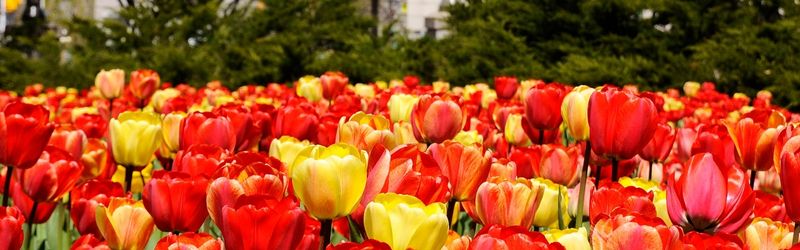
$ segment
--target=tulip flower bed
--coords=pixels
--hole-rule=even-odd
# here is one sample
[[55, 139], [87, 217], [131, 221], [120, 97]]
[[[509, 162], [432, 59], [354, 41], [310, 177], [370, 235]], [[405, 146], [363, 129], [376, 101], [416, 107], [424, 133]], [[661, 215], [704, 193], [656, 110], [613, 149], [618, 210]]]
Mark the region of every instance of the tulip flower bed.
[[231, 90], [214, 81], [201, 88], [162, 83], [154, 70], [136, 70], [128, 79], [122, 70], [100, 71], [93, 88], [81, 90], [30, 85], [21, 93], [0, 90], [0, 157], [4, 205], [0, 210], [0, 249], [269, 249], [766, 249], [799, 249], [800, 191], [800, 143], [799, 116], [772, 104], [770, 93], [762, 90], [754, 99], [742, 94], [728, 95], [716, 91], [713, 83], [686, 83], [682, 91], [639, 92], [635, 86], [580, 86], [504, 77], [494, 78], [494, 89], [483, 83], [451, 88], [447, 82], [421, 83], [415, 78], [365, 84], [351, 84], [342, 72], [300, 78], [292, 87], [278, 84], [250, 85]]

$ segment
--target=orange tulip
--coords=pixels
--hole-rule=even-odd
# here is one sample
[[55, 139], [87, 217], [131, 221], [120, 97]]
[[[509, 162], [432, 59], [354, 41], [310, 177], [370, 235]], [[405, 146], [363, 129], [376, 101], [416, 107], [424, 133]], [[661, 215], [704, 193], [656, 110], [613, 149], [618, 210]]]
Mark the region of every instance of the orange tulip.
[[69, 124], [62, 124], [57, 127], [50, 138], [48, 144], [59, 148], [69, 152], [74, 159], [80, 159], [83, 153], [84, 153], [84, 149], [87, 143], [87, 137], [83, 131], [76, 128]]
[[83, 154], [80, 160], [84, 167], [80, 177], [82, 181], [90, 180], [102, 175], [107, 169], [113, 165], [111, 161], [107, 143], [99, 138], [90, 138], [87, 143]]
[[448, 141], [442, 143], [430, 145], [428, 152], [436, 162], [444, 175], [449, 179], [454, 200], [460, 201], [473, 200], [479, 185], [485, 181], [488, 175], [490, 168], [490, 161], [491, 157], [490, 152], [482, 153], [480, 148], [472, 146], [465, 146], [459, 143]]
[[540, 184], [533, 184], [528, 180], [523, 178], [519, 178], [515, 180], [503, 180], [499, 178], [494, 178], [481, 184], [477, 191], [475, 202], [475, 212], [483, 225], [488, 226], [496, 224], [504, 226], [521, 226], [526, 228], [530, 228], [533, 222], [535, 213], [538, 208], [544, 194], [544, 187]]
[[736, 148], [735, 155], [737, 160], [741, 167], [748, 170], [761, 171], [767, 170], [773, 166], [774, 160], [773, 153], [777, 135], [777, 129], [773, 128], [766, 128], [764, 124], [756, 123], [752, 118], [745, 118], [734, 124], [728, 123], [726, 125]]
[[596, 223], [591, 238], [592, 244], [595, 249], [606, 249], [610, 250], [621, 249], [674, 249], [681, 246], [680, 238], [683, 232], [678, 228], [674, 226], [670, 227], [666, 226], [660, 219], [651, 217], [619, 214], [615, 216], [605, 218]]
[[160, 77], [158, 73], [152, 70], [146, 69], [140, 69], [135, 71], [131, 72], [129, 85], [130, 91], [133, 95], [135, 97], [140, 100], [145, 100], [150, 98], [156, 90], [160, 84]]
[[465, 124], [467, 116], [458, 104], [447, 97], [425, 95], [420, 97], [416, 105], [412, 108], [411, 115], [411, 124], [415, 136], [418, 141], [433, 143], [440, 143], [446, 140], [451, 139], [459, 132], [461, 131]]
[[397, 145], [396, 137], [390, 130], [390, 121], [383, 116], [367, 114], [360, 111], [351, 116], [349, 120], [345, 123], [344, 116], [340, 121], [337, 136], [337, 142], [341, 142], [356, 146], [356, 148], [367, 151], [371, 151], [376, 144], [380, 144], [384, 147], [391, 150]]
[[136, 202], [130, 198], [115, 198], [111, 198], [108, 206], [98, 206], [96, 210], [96, 218], [98, 227], [101, 233], [112, 249], [144, 249], [150, 237], [154, 223], [152, 218], [144, 207], [141, 201]]
[[566, 148], [560, 145], [554, 144], [547, 144], [542, 146], [542, 151], [541, 162], [536, 166], [533, 169], [535, 176], [545, 178], [550, 180], [557, 184], [571, 188], [577, 184], [580, 173], [580, 166], [582, 166], [582, 153], [580, 147], [576, 145]]

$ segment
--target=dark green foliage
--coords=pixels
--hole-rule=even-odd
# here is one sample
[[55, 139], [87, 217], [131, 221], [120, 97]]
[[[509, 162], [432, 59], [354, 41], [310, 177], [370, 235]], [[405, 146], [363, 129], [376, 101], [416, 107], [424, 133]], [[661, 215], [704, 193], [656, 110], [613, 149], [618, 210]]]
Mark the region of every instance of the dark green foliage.
[[[772, 90], [778, 102], [793, 108], [800, 108], [800, 58], [800, 6], [793, 0], [469, 0], [448, 6], [450, 36], [439, 40], [428, 38], [412, 40], [385, 28], [378, 37], [372, 35], [376, 22], [360, 12], [355, 0], [262, 0], [251, 7], [231, 8], [214, 0], [177, 1], [173, 0], [147, 0], [122, 9], [118, 18], [98, 21], [76, 18], [60, 24], [68, 29], [72, 42], [62, 43], [51, 33], [36, 39], [20, 36], [5, 40], [0, 48], [0, 82], [3, 88], [19, 89], [26, 84], [40, 82], [50, 85], [89, 86], [100, 68], [155, 68], [165, 81], [201, 85], [216, 78], [233, 87], [249, 83], [290, 82], [306, 74], [318, 75], [328, 70], [343, 70], [355, 83], [397, 78], [407, 74], [419, 75], [424, 81], [447, 80], [456, 86], [481, 81], [490, 83], [493, 76], [504, 74], [571, 83], [638, 83], [645, 89], [679, 86], [689, 80], [718, 82], [718, 88], [729, 93], [744, 92], [750, 95], [763, 88]], [[30, 59], [21, 49], [36, 47], [38, 55]]]

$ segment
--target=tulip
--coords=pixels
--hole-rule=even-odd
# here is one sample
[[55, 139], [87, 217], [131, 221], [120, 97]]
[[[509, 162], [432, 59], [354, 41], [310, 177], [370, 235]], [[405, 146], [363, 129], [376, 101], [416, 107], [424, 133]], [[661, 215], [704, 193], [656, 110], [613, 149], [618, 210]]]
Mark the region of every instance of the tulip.
[[187, 150], [191, 145], [200, 144], [212, 144], [217, 145], [226, 150], [233, 151], [236, 145], [236, 134], [230, 119], [228, 117], [209, 112], [195, 112], [190, 114], [181, 121], [180, 128], [180, 150]]
[[754, 217], [759, 217], [768, 218], [774, 221], [790, 222], [791, 221], [787, 216], [786, 207], [785, 209], [783, 197], [781, 197], [758, 190], [755, 191], [756, 195], [755, 204], [753, 211], [754, 213]]
[[207, 217], [206, 201], [205, 197], [208, 180], [201, 178], [193, 178], [189, 174], [178, 172], [168, 172], [160, 170], [153, 173], [153, 179], [146, 184], [142, 196], [145, 208], [151, 214], [158, 229], [165, 232], [194, 232], [198, 230]]
[[558, 185], [546, 179], [537, 178], [532, 180], [532, 185], [538, 185], [543, 187], [542, 193], [543, 191], [542, 201], [549, 201], [547, 202], [542, 202], [537, 209], [534, 218], [533, 225], [543, 227], [549, 227], [554, 228], [569, 224], [570, 220], [570, 216], [566, 213], [561, 212], [566, 211], [569, 203], [569, 197], [565, 194], [566, 192]]
[[535, 176], [551, 180], [555, 183], [570, 188], [574, 186], [578, 183], [579, 174], [579, 167], [582, 164], [581, 151], [577, 146], [564, 147], [560, 145], [544, 145], [542, 148], [541, 162], [533, 167], [533, 171]]
[[282, 107], [278, 110], [273, 124], [272, 131], [273, 135], [277, 138], [284, 136], [290, 136], [302, 140], [312, 140], [316, 138], [317, 134], [317, 130], [320, 124], [320, 120], [313, 106], [305, 104], [299, 105], [291, 105]]
[[58, 201], [61, 197], [72, 189], [77, 182], [84, 167], [67, 152], [63, 150], [49, 145], [42, 154], [39, 160], [35, 165], [30, 168], [17, 172], [17, 178], [24, 192], [36, 202], [53, 202]]
[[750, 187], [744, 184], [746, 178], [743, 171], [737, 167], [718, 165], [711, 154], [704, 153], [693, 156], [689, 161], [679, 179], [668, 181], [667, 194], [668, 213], [673, 223], [681, 226], [688, 230], [693, 230], [701, 232], [714, 232], [735, 233], [747, 223], [752, 213], [755, 196]]
[[286, 170], [280, 166], [277, 168], [266, 162], [261, 159], [254, 159], [255, 153], [240, 153], [233, 157], [233, 162], [229, 163], [223, 163], [222, 176], [214, 180], [209, 186], [206, 198], [206, 205], [210, 216], [215, 223], [219, 226], [225, 225], [222, 219], [222, 210], [224, 206], [234, 206], [239, 198], [246, 195], [251, 196], [257, 196], [269, 197], [275, 199], [282, 199], [287, 191], [288, 187], [288, 178], [282, 173]]
[[103, 140], [95, 138], [90, 138], [87, 142], [84, 152], [80, 160], [83, 167], [83, 172], [81, 173], [80, 182], [96, 178], [107, 172], [107, 170], [113, 163], [110, 156], [107, 143]]
[[48, 144], [64, 150], [70, 153], [71, 157], [75, 159], [80, 159], [84, 151], [84, 149], [87, 143], [87, 137], [83, 131], [75, 128], [69, 124], [65, 124], [57, 127], [54, 131], [50, 139]]
[[557, 242], [564, 246], [564, 247], [568, 249], [583, 250], [590, 250], [592, 249], [588, 239], [588, 235], [584, 227], [580, 227], [580, 229], [563, 229], [565, 230], [552, 229], [544, 232], [544, 236], [547, 238], [548, 242]]
[[319, 77], [319, 81], [322, 87], [322, 93], [323, 97], [330, 100], [334, 98], [342, 92], [346, 87], [349, 83], [349, 78], [341, 72], [334, 72], [328, 71]]
[[747, 249], [741, 239], [735, 235], [724, 233], [709, 234], [696, 232], [693, 231], [686, 234], [680, 239], [683, 243], [682, 249]]
[[780, 173], [781, 165], [781, 153], [783, 148], [788, 141], [788, 140], [797, 135], [800, 135], [800, 126], [796, 125], [788, 124], [785, 126], [780, 126], [777, 128], [778, 132], [777, 131], [775, 146], [773, 152], [773, 162], [777, 173]]
[[416, 104], [419, 98], [415, 96], [411, 95], [403, 94], [393, 94], [389, 99], [388, 103], [387, 103], [389, 110], [391, 120], [396, 123], [402, 121], [406, 122], [410, 121], [411, 113], [413, 108]]
[[317, 219], [330, 220], [348, 215], [358, 203], [365, 189], [367, 172], [367, 162], [364, 154], [353, 146], [345, 144], [334, 144], [329, 147], [317, 146], [312, 146], [305, 149], [298, 154], [295, 160], [291, 165], [292, 172], [290, 173], [295, 193], [309, 213]]
[[470, 130], [468, 131], [462, 131], [457, 134], [452, 140], [452, 141], [457, 142], [463, 145], [468, 146], [475, 146], [479, 147], [483, 146], [483, 144], [484, 140], [482, 135], [477, 132], [479, 131], [474, 130]]
[[141, 106], [144, 107], [144, 100], [149, 99], [157, 89], [161, 82], [160, 77], [158, 73], [152, 70], [146, 69], [140, 69], [135, 71], [131, 72], [129, 86], [130, 91], [133, 95], [136, 98], [142, 102]]
[[[551, 84], [546, 84], [538, 85], [528, 90], [525, 97], [525, 116], [530, 126], [535, 129], [540, 130], [551, 130], [556, 129], [561, 125], [562, 121], [561, 108], [563, 100], [566, 94], [566, 90], [564, 86], [556, 83]], [[540, 140], [539, 144], [543, 144]]]
[[678, 159], [683, 162], [688, 160], [692, 155], [692, 148], [697, 138], [697, 132], [692, 128], [680, 128], [676, 130], [675, 143], [676, 144], [675, 148]]
[[515, 180], [505, 180], [498, 178], [494, 178], [481, 184], [477, 191], [475, 202], [475, 212], [484, 226], [496, 225], [509, 226], [521, 226], [526, 228], [530, 228], [533, 222], [535, 213], [541, 202], [546, 188], [541, 184], [534, 185], [528, 180], [523, 178], [519, 178]]
[[71, 250], [105, 250], [110, 249], [107, 243], [100, 238], [97, 238], [98, 235], [90, 234], [85, 234], [80, 237], [74, 241], [70, 249]]
[[490, 167], [490, 153], [486, 152], [482, 153], [480, 148], [472, 146], [465, 146], [461, 144], [450, 141], [444, 141], [446, 142], [434, 144], [429, 147], [428, 152], [438, 165], [444, 175], [449, 179], [454, 200], [459, 201], [473, 200], [479, 185], [486, 180]]
[[728, 166], [736, 164], [735, 151], [735, 144], [726, 129], [724, 125], [710, 125], [706, 126], [702, 126], [698, 128], [696, 139], [692, 147], [691, 154], [694, 155], [701, 153], [710, 153], [713, 155], [715, 162], [721, 165]]
[[83, 131], [88, 138], [102, 138], [108, 130], [108, 120], [99, 115], [95, 114], [83, 114], [78, 116], [74, 119], [73, 124], [75, 127]]
[[134, 201], [129, 198], [117, 198], [115, 197], [110, 199], [108, 206], [101, 205], [96, 208], [96, 215], [97, 225], [102, 236], [106, 239], [109, 246], [113, 249], [144, 249], [150, 237], [153, 227], [153, 220], [144, 207], [141, 201]]
[[558, 249], [566, 249], [559, 243], [549, 243], [544, 235], [538, 232], [530, 232], [525, 228], [517, 226], [511, 227], [504, 227], [497, 225], [485, 227], [476, 234], [469, 247], [470, 250], [493, 249], [549, 249], [553, 250]]
[[764, 128], [762, 124], [756, 123], [750, 118], [745, 118], [734, 124], [728, 123], [726, 125], [736, 148], [735, 154], [738, 162], [741, 167], [747, 170], [751, 170], [750, 186], [754, 187], [756, 171], [764, 171], [773, 167], [774, 163], [773, 153], [777, 135], [777, 129], [773, 128]]
[[25, 222], [25, 218], [21, 211], [15, 207], [2, 207], [0, 210], [0, 238], [4, 239], [0, 243], [0, 249], [21, 249], [24, 239], [24, 234], [22, 226]]
[[190, 233], [192, 232], [178, 235], [171, 233], [161, 239], [156, 243], [155, 250], [187, 249], [208, 250], [218, 250], [222, 249], [223, 242], [218, 239], [213, 238], [211, 235], [204, 233]]
[[516, 77], [501, 76], [494, 78], [494, 83], [498, 98], [505, 100], [512, 99], [515, 95], [519, 87], [519, 83]]
[[209, 144], [196, 144], [191, 146], [186, 150], [178, 151], [174, 161], [172, 171], [188, 173], [192, 176], [203, 176], [209, 179], [219, 168], [220, 163], [230, 155], [228, 151], [219, 147], [220, 146]]
[[426, 204], [430, 204], [436, 202], [447, 202], [451, 197], [448, 178], [442, 174], [441, 170], [435, 161], [427, 154], [419, 150], [417, 145], [408, 145], [400, 146], [391, 152], [390, 163], [387, 179], [381, 191], [383, 193], [389, 192], [414, 196], [420, 199]]
[[397, 144], [395, 135], [390, 130], [390, 124], [389, 120], [379, 115], [370, 115], [359, 111], [351, 116], [347, 122], [342, 118], [338, 127], [337, 142], [341, 143], [345, 143], [356, 146], [359, 150], [371, 151], [374, 146], [379, 144], [388, 149], [393, 149]]
[[691, 97], [695, 97], [700, 89], [701, 85], [697, 82], [692, 81], [688, 81], [684, 83], [683, 89], [686, 96]]
[[317, 102], [323, 98], [323, 88], [320, 79], [316, 77], [312, 76], [304, 76], [295, 83], [296, 95], [306, 98], [310, 102]]
[[457, 103], [451, 100], [447, 97], [444, 98], [436, 96], [425, 95], [420, 97], [418, 101], [411, 110], [411, 124], [415, 136], [418, 141], [429, 143], [439, 143], [452, 138], [465, 126], [467, 116]]
[[145, 112], [125, 112], [120, 114], [118, 119], [112, 119], [110, 123], [109, 133], [111, 146], [114, 158], [117, 164], [125, 166], [126, 171], [125, 175], [126, 191], [130, 191], [132, 177], [133, 171], [140, 171], [149, 164], [153, 158], [153, 154], [160, 145], [161, 141], [161, 122], [159, 117], [153, 113]]
[[517, 168], [514, 162], [504, 158], [501, 158], [491, 164], [489, 173], [487, 176], [487, 180], [494, 178], [492, 177], [497, 177], [502, 180], [513, 180], [517, 179]]
[[503, 130], [506, 141], [511, 144], [517, 146], [523, 147], [528, 146], [532, 143], [530, 139], [526, 134], [522, 123], [525, 122], [521, 114], [510, 114], [505, 121], [505, 126]]
[[[22, 169], [29, 168], [35, 164], [46, 147], [49, 140], [54, 129], [54, 126], [48, 122], [50, 113], [45, 107], [38, 105], [33, 105], [20, 102], [13, 102], [6, 105], [2, 115], [0, 115], [0, 164], [6, 165], [6, 178], [3, 190], [9, 190], [9, 187], [14, 167]], [[8, 206], [8, 195], [4, 195], [3, 200], [3, 206]]]
[[787, 214], [790, 219], [795, 222], [795, 232], [792, 243], [798, 243], [798, 228], [800, 228], [800, 186], [795, 182], [800, 176], [800, 137], [796, 136], [788, 140], [782, 149], [781, 158], [781, 165], [780, 178], [783, 189], [783, 195]]
[[635, 213], [654, 218], [657, 214], [656, 208], [652, 201], [651, 194], [640, 188], [632, 186], [626, 187], [616, 183], [611, 183], [607, 185], [602, 185], [592, 193], [589, 208], [590, 223], [594, 225], [601, 219], [611, 217], [617, 214], [624, 214]]
[[375, 240], [369, 239], [359, 243], [349, 242], [345, 242], [335, 245], [329, 245], [325, 250], [391, 250], [390, 246], [385, 243]]
[[594, 227], [594, 231], [591, 238], [593, 247], [597, 249], [678, 249], [682, 246], [680, 239], [682, 232], [678, 227], [665, 225], [662, 221], [657, 218], [637, 215], [631, 215], [619, 214], [614, 216], [605, 218], [597, 222]]
[[640, 154], [641, 158], [649, 162], [648, 175], [648, 180], [652, 180], [653, 164], [657, 162], [664, 162], [672, 149], [676, 137], [675, 130], [670, 125], [663, 123], [658, 123], [654, 134], [651, 140], [645, 145]]
[[573, 138], [580, 141], [588, 140], [590, 132], [588, 121], [588, 104], [591, 97], [595, 90], [585, 85], [581, 85], [572, 89], [572, 91], [565, 96], [561, 106], [561, 112], [562, 118], [566, 125], [566, 132]]
[[790, 224], [780, 222], [776, 222], [766, 218], [756, 218], [740, 235], [746, 245], [751, 249], [789, 249], [792, 245], [792, 228]]
[[182, 93], [178, 90], [174, 88], [168, 88], [161, 90], [156, 90], [150, 98], [149, 104], [155, 112], [162, 114], [167, 114], [164, 109], [167, 105], [167, 101], [174, 98], [181, 96]]
[[220, 227], [225, 245], [225, 249], [284, 249], [288, 250], [295, 249], [300, 244], [307, 220], [295, 201], [288, 199], [277, 200], [266, 198], [262, 196], [246, 196], [239, 200], [235, 206], [224, 206], [222, 212], [225, 223]]
[[33, 224], [39, 224], [47, 222], [58, 204], [53, 202], [36, 202], [24, 192], [20, 184], [15, 182], [11, 189], [14, 206], [20, 210], [25, 216], [25, 220], [28, 224], [29, 230]]
[[102, 237], [96, 222], [96, 208], [99, 206], [108, 206], [111, 197], [124, 197], [124, 192], [122, 186], [117, 183], [109, 181], [92, 180], [78, 186], [71, 191], [71, 201], [70, 216], [76, 228], [81, 235], [92, 234]]
[[180, 132], [181, 126], [180, 126], [182, 119], [188, 116], [184, 113], [169, 113], [165, 115], [164, 114], [161, 125], [162, 129], [162, 144], [161, 148], [169, 154], [166, 155], [168, 159], [172, 159], [175, 157], [175, 153], [180, 149]]
[[448, 232], [448, 237], [446, 241], [445, 246], [441, 249], [444, 250], [466, 250], [468, 249], [472, 239], [468, 236], [462, 236], [455, 232], [451, 230], [451, 231]]
[[426, 205], [420, 200], [412, 196], [389, 193], [377, 195], [374, 200], [366, 207], [364, 224], [368, 238], [387, 243], [394, 249], [439, 250], [446, 242], [448, 231], [448, 222], [445, 212], [446, 206], [442, 203], [434, 203]]
[[651, 139], [657, 127], [657, 115], [655, 106], [649, 99], [636, 96], [632, 93], [627, 91], [619, 91], [615, 89], [607, 89], [600, 92], [595, 92], [591, 97], [589, 103], [589, 119], [591, 148], [597, 155], [612, 159], [612, 180], [616, 181], [618, 177], [616, 173], [618, 160], [629, 159], [639, 153]]
[[102, 70], [96, 75], [95, 80], [95, 86], [99, 91], [102, 97], [106, 99], [113, 99], [121, 96], [123, 92], [125, 83], [125, 72], [120, 69], [113, 69], [108, 71]]
[[270, 156], [278, 159], [287, 166], [291, 166], [297, 156], [298, 153], [311, 145], [309, 141], [300, 141], [295, 138], [288, 136], [283, 136], [277, 139], [273, 139], [270, 145], [269, 150], [269, 154]]

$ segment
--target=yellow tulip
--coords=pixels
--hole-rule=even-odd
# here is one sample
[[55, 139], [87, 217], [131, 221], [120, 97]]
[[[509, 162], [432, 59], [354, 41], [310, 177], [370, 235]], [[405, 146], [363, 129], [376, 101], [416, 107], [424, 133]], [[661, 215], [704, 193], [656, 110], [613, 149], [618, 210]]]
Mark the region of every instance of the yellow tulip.
[[375, 87], [372, 85], [364, 84], [360, 83], [353, 86], [355, 94], [361, 97], [369, 100], [374, 98], [376, 94]]
[[654, 191], [653, 203], [656, 209], [656, 213], [659, 218], [668, 226], [672, 226], [672, 222], [670, 218], [668, 213], [667, 206], [666, 191], [661, 190]]
[[119, 115], [118, 119], [112, 119], [110, 123], [109, 130], [110, 141], [114, 158], [118, 164], [126, 166], [139, 167], [144, 167], [151, 161], [154, 153], [160, 145], [162, 140], [161, 129], [161, 120], [156, 114], [145, 112], [134, 112], [128, 111]]
[[295, 86], [297, 95], [306, 98], [310, 102], [317, 102], [323, 98], [323, 90], [322, 85], [320, 79], [314, 76], [304, 76], [297, 81]]
[[102, 96], [107, 99], [116, 98], [122, 95], [124, 90], [125, 80], [125, 71], [118, 69], [113, 69], [108, 71], [102, 70], [96, 75], [95, 82], [95, 86]]
[[73, 121], [73, 122], [79, 117], [84, 114], [98, 114], [98, 111], [96, 107], [92, 106], [93, 107], [77, 107], [72, 109], [71, 112], [71, 121]]
[[[150, 164], [140, 171], [134, 171], [132, 175], [131, 184], [131, 193], [141, 193], [143, 190], [143, 186], [152, 178], [153, 166], [154, 165]], [[119, 183], [125, 187], [125, 166], [117, 166], [116, 170], [112, 176], [112, 181]]]
[[692, 81], [688, 81], [684, 84], [683, 88], [685, 95], [689, 97], [693, 97], [696, 96], [699, 91], [699, 90], [701, 87], [700, 83]]
[[366, 186], [367, 166], [367, 161], [364, 153], [349, 144], [338, 143], [327, 147], [316, 145], [308, 147], [298, 153], [296, 158], [291, 165], [290, 173], [295, 193], [309, 214], [318, 219], [332, 219], [342, 217], [351, 213], [359, 202]]
[[588, 140], [590, 132], [588, 122], [588, 102], [595, 90], [585, 85], [577, 86], [569, 93], [565, 97], [562, 103], [561, 112], [563, 120], [567, 127], [567, 131], [569, 135], [577, 140]]
[[163, 105], [170, 99], [177, 97], [181, 95], [180, 91], [174, 88], [166, 88], [168, 89], [158, 90], [152, 95], [149, 105], [152, 106], [155, 111], [161, 113]]
[[419, 97], [405, 94], [396, 94], [391, 96], [387, 104], [390, 112], [390, 117], [393, 122], [410, 121], [410, 118], [412, 109], [417, 102]]
[[550, 243], [557, 242], [564, 246], [566, 249], [575, 250], [590, 250], [592, 249], [588, 239], [588, 235], [584, 227], [580, 227], [580, 229], [573, 229], [575, 228], [561, 230], [555, 229], [548, 230], [543, 233], [546, 238]]
[[453, 141], [460, 143], [463, 145], [468, 146], [473, 146], [482, 147], [483, 143], [483, 136], [479, 134], [476, 130], [471, 130], [469, 131], [462, 131], [457, 134], [456, 135], [453, 139]]
[[371, 151], [375, 145], [380, 144], [390, 150], [397, 146], [396, 137], [390, 130], [390, 121], [381, 115], [373, 115], [364, 113], [360, 111], [351, 116], [349, 121], [345, 122], [344, 116], [341, 120], [337, 132], [337, 137], [336, 141], [353, 145], [362, 150]]
[[450, 90], [450, 86], [449, 82], [441, 81], [436, 81], [432, 83], [432, 85], [434, 93], [445, 93]]
[[627, 187], [631, 186], [639, 188], [649, 192], [654, 191], [660, 190], [660, 185], [659, 183], [655, 181], [651, 181], [641, 178], [620, 177], [619, 182], [623, 187]]
[[504, 130], [504, 134], [506, 141], [510, 144], [523, 147], [531, 145], [531, 141], [524, 131], [522, 124], [522, 114], [510, 114], [507, 118]]
[[288, 136], [282, 136], [278, 139], [273, 139], [270, 145], [269, 150], [269, 156], [279, 159], [283, 163], [288, 167], [287, 173], [291, 173], [291, 167], [298, 153], [312, 144], [308, 140], [300, 141], [294, 137]]
[[445, 203], [432, 203], [426, 206], [422, 201], [413, 196], [390, 193], [383, 193], [376, 196], [374, 200], [367, 205], [364, 217], [364, 223], [367, 235], [371, 239], [377, 240], [386, 243], [395, 249], [438, 250], [444, 246], [448, 237], [448, 224]]
[[179, 148], [180, 128], [181, 120], [187, 116], [185, 113], [179, 112], [166, 114], [162, 121], [162, 140], [163, 146], [171, 155], [177, 152]]
[[754, 219], [752, 223], [744, 230], [739, 234], [746, 244], [751, 249], [789, 249], [792, 245], [792, 230], [793, 228], [791, 224], [781, 222], [759, 217]]
[[144, 249], [147, 244], [154, 227], [154, 222], [152, 218], [144, 207], [141, 201], [135, 201], [129, 198], [114, 197], [110, 199], [108, 207], [101, 204], [97, 207], [95, 212], [97, 225], [102, 235], [106, 240], [110, 248], [115, 249]]
[[395, 134], [398, 145], [411, 144], [415, 144], [419, 143], [413, 133], [413, 129], [410, 122], [402, 121], [394, 124], [393, 126], [393, 130]]
[[540, 178], [532, 179], [532, 185], [543, 185], [545, 188], [541, 203], [536, 211], [534, 218], [533, 225], [542, 227], [558, 228], [558, 198], [559, 192], [562, 196], [561, 204], [562, 217], [564, 225], [568, 225], [572, 218], [568, 214], [567, 210], [569, 202], [569, 197], [565, 188], [546, 179]]

